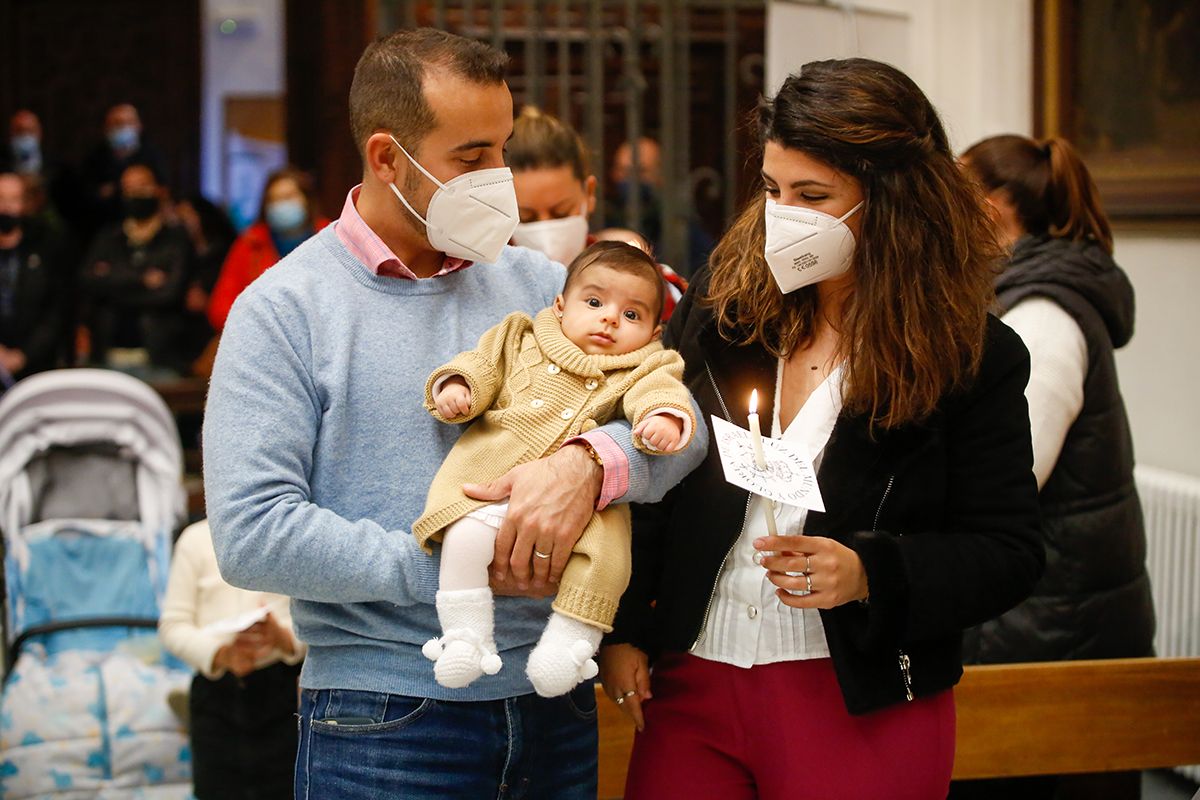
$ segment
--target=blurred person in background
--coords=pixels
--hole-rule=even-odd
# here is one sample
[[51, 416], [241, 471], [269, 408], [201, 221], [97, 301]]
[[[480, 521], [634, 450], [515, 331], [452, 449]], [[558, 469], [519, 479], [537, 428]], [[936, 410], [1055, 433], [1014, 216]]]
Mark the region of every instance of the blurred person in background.
[[26, 213], [25, 185], [20, 175], [4, 171], [0, 176], [0, 389], [28, 374], [55, 367], [61, 328], [59, 321], [61, 288], [59, 281], [64, 254], [61, 243], [30, 223]]
[[83, 262], [80, 278], [83, 321], [90, 334], [84, 361], [127, 371], [144, 378], [158, 377], [185, 372], [191, 361], [183, 346], [183, 304], [193, 256], [192, 243], [183, 227], [167, 223], [163, 213], [167, 192], [149, 166], [137, 164], [127, 167], [120, 178], [120, 197], [125, 219], [99, 232]]
[[[1074, 146], [1060, 138], [1037, 141], [1016, 134], [986, 138], [967, 149], [959, 160], [981, 184], [1002, 244], [1010, 249], [1009, 261], [995, 283], [1004, 321], [1020, 335], [1031, 355], [1031, 375], [1026, 391], [1047, 553], [1047, 568], [1031, 597], [1004, 615], [967, 632], [963, 651], [967, 663], [1002, 663], [1153, 656], [1155, 617], [1145, 560], [1146, 546], [1142, 515], [1133, 474], [1134, 459], [1130, 428], [1120, 390], [1113, 352], [1131, 340], [1134, 324], [1134, 294], [1131, 282], [1112, 257], [1112, 234], [1093, 180]], [[1005, 780], [955, 782], [952, 798], [1087, 796], [1108, 797], [1122, 783], [1136, 792], [1138, 774], [1097, 776], [1045, 776]]]
[[27, 182], [27, 216], [40, 219], [48, 226], [57, 227], [72, 223], [79, 210], [80, 202], [74, 186], [75, 178], [72, 170], [48, 153], [43, 144], [43, 131], [41, 121], [35, 113], [28, 109], [20, 109], [11, 116], [9, 125], [10, 135], [8, 148], [0, 148], [0, 171], [17, 173]]
[[208, 304], [208, 317], [213, 329], [218, 332], [222, 330], [234, 301], [240, 293], [265, 271], [291, 252], [301, 243], [328, 224], [329, 220], [318, 213], [316, 191], [308, 175], [292, 167], [286, 167], [269, 175], [263, 190], [258, 220], [237, 238], [222, 265]]
[[216, 338], [207, 314], [213, 290], [222, 266], [238, 234], [226, 212], [200, 194], [194, 194], [175, 203], [173, 209], [174, 218], [187, 232], [193, 247], [192, 270], [184, 297], [185, 327], [185, 350], [196, 358], [191, 365], [191, 373], [206, 378], [211, 372], [212, 360], [215, 356]]
[[[641, 137], [637, 143], [638, 166], [634, 175], [633, 148], [628, 140], [620, 144], [614, 154], [610, 175], [614, 192], [606, 208], [605, 220], [606, 226], [622, 228], [630, 227], [647, 239], [656, 252], [663, 252], [664, 228], [662, 195], [664, 188], [661, 167], [661, 147], [657, 141], [649, 137]], [[688, 275], [694, 274], [704, 266], [714, 246], [713, 238], [700, 227], [695, 218], [689, 215], [686, 231], [686, 263], [680, 268]], [[636, 192], [639, 199], [639, 219], [631, 219], [632, 199]]]
[[120, 103], [109, 108], [105, 115], [103, 141], [97, 144], [85, 159], [81, 169], [81, 178], [84, 208], [80, 224], [81, 241], [87, 241], [106, 225], [120, 221], [124, 218], [120, 180], [128, 166], [138, 164], [148, 166], [159, 179], [166, 174], [164, 160], [160, 152], [152, 143], [145, 140], [140, 113], [131, 103]]
[[287, 597], [235, 588], [221, 578], [207, 520], [185, 528], [175, 546], [158, 630], [164, 647], [195, 670], [187, 709], [192, 747], [194, 795], [199, 800], [290, 800], [293, 795], [293, 767], [297, 743], [298, 678], [306, 647], [294, 636]]
[[[588, 217], [594, 211], [596, 179], [590, 172], [586, 147], [577, 132], [567, 124], [533, 106], [526, 106], [514, 122], [513, 135], [506, 148], [506, 162], [512, 171], [520, 219], [512, 240], [514, 244], [538, 250], [560, 263], [568, 264], [586, 247], [598, 240], [588, 233]], [[662, 319], [667, 320], [688, 284], [668, 266], [660, 265], [665, 291]], [[629, 243], [652, 255], [652, 250], [641, 236], [641, 244]], [[616, 241], [627, 241], [617, 236]]]
[[11, 116], [9, 128], [10, 136], [8, 146], [0, 157], [0, 165], [6, 170], [22, 175], [36, 174], [45, 175], [49, 166], [48, 161], [42, 150], [42, 128], [39, 118], [30, 109], [20, 109]]

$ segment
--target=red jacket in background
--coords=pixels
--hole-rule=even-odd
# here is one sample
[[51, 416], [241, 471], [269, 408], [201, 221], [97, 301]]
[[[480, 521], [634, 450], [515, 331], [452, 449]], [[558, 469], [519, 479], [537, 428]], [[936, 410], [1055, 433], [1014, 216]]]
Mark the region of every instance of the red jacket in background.
[[[263, 222], [257, 222], [245, 230], [233, 244], [222, 266], [219, 276], [211, 294], [207, 311], [208, 318], [214, 330], [222, 331], [233, 303], [239, 294], [264, 272], [281, 259], [271, 237], [268, 226]], [[318, 231], [329, 224], [329, 219], [318, 217], [314, 223], [314, 230]]]

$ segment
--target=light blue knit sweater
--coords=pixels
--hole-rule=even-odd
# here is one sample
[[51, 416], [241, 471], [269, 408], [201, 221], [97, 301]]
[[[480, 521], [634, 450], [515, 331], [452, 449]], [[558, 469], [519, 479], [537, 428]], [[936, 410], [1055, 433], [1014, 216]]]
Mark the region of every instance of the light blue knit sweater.
[[[497, 599], [496, 640], [505, 664], [499, 675], [482, 677], [465, 690], [448, 690], [434, 682], [432, 664], [419, 651], [425, 641], [440, 634], [434, 603], [439, 561], [421, 552], [409, 530], [423, 508], [429, 483], [461, 430], [435, 421], [422, 407], [424, 383], [431, 370], [475, 344], [482, 333], [513, 310], [533, 314], [551, 303], [563, 283], [564, 269], [531, 250], [507, 247], [497, 262], [421, 281], [376, 277], [344, 248], [330, 225], [262, 276], [236, 301], [223, 334], [209, 392], [203, 434], [207, 509], [222, 575], [235, 586], [290, 595], [297, 633], [310, 647], [301, 680], [303, 687], [354, 689], [458, 700], [496, 699], [530, 693], [524, 664], [549, 615], [550, 600]], [[628, 423], [614, 422], [604, 428], [630, 454], [631, 480], [627, 501], [655, 501], [699, 462], [707, 445], [703, 425], [686, 453], [665, 457], [646, 457], [632, 448]]]

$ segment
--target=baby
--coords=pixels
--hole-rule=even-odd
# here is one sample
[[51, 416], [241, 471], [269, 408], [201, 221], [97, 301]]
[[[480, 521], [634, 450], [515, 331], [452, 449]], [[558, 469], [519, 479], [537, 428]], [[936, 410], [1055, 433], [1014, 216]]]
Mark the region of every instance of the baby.
[[[493, 637], [493, 603], [487, 572], [506, 507], [468, 498], [461, 490], [462, 483], [494, 480], [516, 465], [553, 453], [568, 439], [622, 415], [633, 424], [635, 446], [649, 453], [668, 454], [687, 446], [695, 426], [689, 394], [681, 382], [684, 364], [676, 351], [664, 350], [659, 341], [663, 289], [656, 262], [638, 249], [619, 242], [600, 242], [583, 251], [570, 265], [562, 295], [534, 318], [515, 312], [483, 335], [476, 349], [461, 354], [429, 376], [425, 406], [437, 420], [451, 424], [478, 419], [457, 442], [432, 482], [425, 509], [412, 531], [427, 552], [430, 539], [443, 541], [436, 609], [443, 635], [426, 643], [422, 652], [434, 662], [435, 679], [448, 688], [463, 688], [483, 674], [495, 674], [502, 666]], [[630, 575], [630, 521], [627, 505], [615, 505], [592, 515], [564, 570], [551, 617], [527, 663], [526, 673], [538, 694], [548, 697], [564, 694], [597, 672], [592, 657], [610, 626]]]

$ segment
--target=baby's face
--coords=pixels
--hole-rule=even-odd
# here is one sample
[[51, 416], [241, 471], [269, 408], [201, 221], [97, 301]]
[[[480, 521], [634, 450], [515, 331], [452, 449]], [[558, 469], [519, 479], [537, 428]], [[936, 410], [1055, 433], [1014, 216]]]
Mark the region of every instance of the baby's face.
[[615, 355], [629, 353], [646, 345], [658, 335], [660, 328], [654, 311], [657, 300], [657, 287], [651, 285], [646, 278], [597, 264], [587, 268], [566, 292], [555, 301], [564, 334], [585, 353]]

